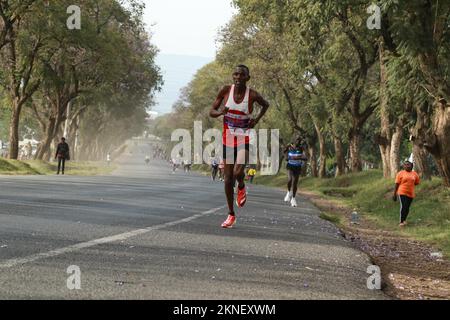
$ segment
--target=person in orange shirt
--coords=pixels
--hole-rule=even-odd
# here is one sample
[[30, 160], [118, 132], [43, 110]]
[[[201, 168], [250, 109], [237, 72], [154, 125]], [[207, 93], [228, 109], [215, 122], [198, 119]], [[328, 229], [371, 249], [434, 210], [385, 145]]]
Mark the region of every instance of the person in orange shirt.
[[404, 170], [401, 171], [397, 174], [395, 182], [395, 188], [393, 200], [397, 201], [399, 198], [401, 203], [400, 214], [400, 227], [404, 227], [407, 223], [406, 221], [410, 211], [410, 207], [415, 197], [415, 186], [419, 185], [420, 181], [419, 175], [413, 171], [413, 164], [409, 161], [405, 161], [403, 165]]

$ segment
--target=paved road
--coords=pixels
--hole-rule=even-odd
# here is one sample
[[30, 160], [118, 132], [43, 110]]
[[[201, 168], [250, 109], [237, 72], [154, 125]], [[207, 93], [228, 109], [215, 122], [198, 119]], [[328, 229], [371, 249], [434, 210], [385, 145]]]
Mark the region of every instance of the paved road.
[[[366, 286], [368, 258], [340, 237], [337, 228], [318, 217], [319, 211], [312, 205], [301, 198], [298, 208], [290, 208], [282, 203], [284, 192], [264, 187], [250, 186], [248, 205], [239, 212], [238, 224], [234, 229], [224, 230], [219, 227], [225, 218], [223, 185], [197, 174], [172, 173], [166, 163], [156, 161], [146, 167], [143, 160], [149, 146], [145, 143], [136, 147], [132, 154], [122, 158], [120, 169], [113, 176], [95, 177], [56, 176], [0, 177], [0, 299], [272, 299], [386, 299], [383, 293], [368, 290]], [[81, 274], [81, 290], [67, 290], [67, 268], [72, 265], [80, 266]]]

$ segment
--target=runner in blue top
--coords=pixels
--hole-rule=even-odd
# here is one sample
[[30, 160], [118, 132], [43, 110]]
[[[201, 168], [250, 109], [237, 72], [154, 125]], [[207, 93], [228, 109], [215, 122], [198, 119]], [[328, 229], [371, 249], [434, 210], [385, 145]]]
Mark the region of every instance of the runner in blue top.
[[295, 144], [289, 144], [285, 150], [287, 161], [288, 185], [288, 191], [284, 201], [290, 203], [292, 207], [297, 207], [296, 195], [298, 186], [299, 179], [303, 166], [305, 166], [307, 159], [306, 155], [304, 153], [304, 149], [302, 145], [300, 138]]

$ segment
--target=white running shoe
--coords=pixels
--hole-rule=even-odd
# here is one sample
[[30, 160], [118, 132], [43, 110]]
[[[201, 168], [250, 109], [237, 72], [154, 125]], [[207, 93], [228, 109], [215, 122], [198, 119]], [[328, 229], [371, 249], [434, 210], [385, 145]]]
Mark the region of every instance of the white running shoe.
[[290, 202], [292, 198], [292, 196], [291, 192], [287, 192], [286, 196], [284, 200], [286, 202]]
[[292, 198], [291, 201], [291, 206], [293, 207], [297, 207], [297, 202], [295, 198]]

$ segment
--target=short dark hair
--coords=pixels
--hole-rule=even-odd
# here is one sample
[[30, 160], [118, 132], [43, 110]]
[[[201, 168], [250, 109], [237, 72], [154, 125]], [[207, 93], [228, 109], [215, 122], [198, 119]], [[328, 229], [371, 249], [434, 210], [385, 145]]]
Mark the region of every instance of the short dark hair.
[[241, 64], [236, 67], [238, 68], [242, 68], [246, 70], [249, 76], [250, 74], [250, 69], [245, 65]]

